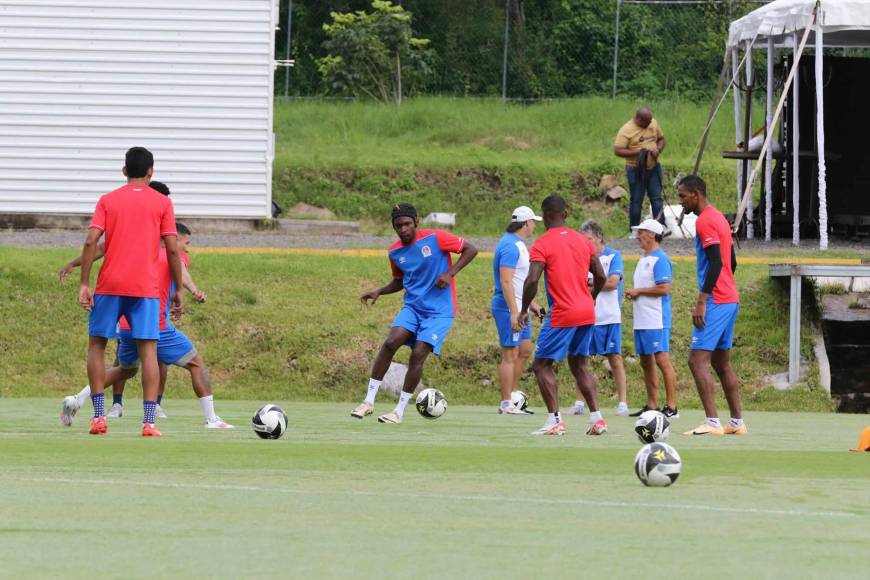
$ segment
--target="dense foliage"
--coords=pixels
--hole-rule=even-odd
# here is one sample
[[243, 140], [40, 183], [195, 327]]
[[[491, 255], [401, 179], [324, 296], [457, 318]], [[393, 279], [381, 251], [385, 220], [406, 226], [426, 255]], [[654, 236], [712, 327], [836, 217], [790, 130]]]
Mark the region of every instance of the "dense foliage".
[[[409, 17], [406, 38], [427, 39], [425, 65], [415, 70], [422, 73], [405, 86], [404, 92], [466, 96], [489, 96], [501, 94], [503, 45], [507, 12], [509, 28], [507, 95], [512, 98], [527, 99], [609, 94], [612, 88], [617, 0], [395, 0]], [[720, 70], [729, 21], [759, 5], [745, 0], [710, 2], [695, 4], [622, 3], [620, 10], [618, 93], [649, 98], [672, 96], [695, 99], [708, 97]], [[379, 51], [384, 42], [376, 35], [360, 36], [345, 35], [346, 43], [337, 43], [333, 34], [336, 18], [366, 20], [361, 14], [383, 12], [383, 2], [368, 0], [293, 0], [292, 57], [297, 64], [290, 74], [291, 95], [361, 95], [336, 80], [336, 75], [322, 74], [323, 65], [335, 56], [348, 55], [350, 49]], [[286, 13], [289, 0], [281, 0], [282, 26], [276, 41], [280, 51], [286, 46]], [[278, 74], [277, 91], [283, 92], [283, 69]]]

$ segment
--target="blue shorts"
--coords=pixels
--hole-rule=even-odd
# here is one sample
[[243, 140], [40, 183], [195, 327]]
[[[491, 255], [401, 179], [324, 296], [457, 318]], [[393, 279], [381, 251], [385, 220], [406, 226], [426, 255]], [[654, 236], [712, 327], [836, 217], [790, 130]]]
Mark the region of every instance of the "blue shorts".
[[[168, 365], [186, 366], [197, 354], [196, 348], [184, 333], [177, 329], [173, 328], [160, 331], [157, 345], [157, 358], [160, 363]], [[139, 357], [136, 340], [130, 331], [122, 330], [120, 336], [118, 354], [118, 360], [122, 368], [137, 368], [139, 364]]]
[[639, 355], [653, 355], [660, 352], [669, 352], [670, 332], [670, 328], [662, 329], [640, 329], [634, 330], [635, 352]]
[[499, 337], [500, 346], [505, 347], [517, 347], [522, 341], [531, 339], [531, 326], [530, 321], [527, 321], [525, 326], [518, 332], [512, 330], [510, 310], [492, 309], [492, 315], [496, 325]]
[[693, 327], [693, 332], [690, 349], [707, 351], [720, 350], [728, 350], [732, 347], [734, 328], [739, 308], [739, 303], [728, 303], [722, 304], [708, 303], [705, 320], [705, 327], [702, 331]]
[[576, 327], [554, 328], [550, 326], [550, 320], [548, 316], [542, 327], [538, 338], [535, 359], [560, 361], [564, 360], [566, 356], [589, 356], [594, 326], [590, 325]]
[[160, 332], [159, 327], [160, 303], [159, 298], [142, 298], [108, 295], [95, 295], [94, 304], [89, 316], [89, 336], [101, 337], [109, 339], [118, 338], [117, 325], [122, 315], [126, 318], [132, 330], [132, 338], [146, 340], [158, 340]]
[[404, 306], [392, 323], [392, 327], [401, 327], [411, 332], [413, 336], [405, 343], [412, 348], [417, 341], [432, 345], [434, 355], [440, 355], [442, 344], [454, 321], [454, 317], [439, 317], [422, 314], [410, 307]]
[[595, 355], [600, 355], [621, 354], [622, 350], [621, 345], [621, 323], [614, 323], [605, 325], [596, 325], [593, 331], [592, 342], [590, 348], [590, 354]]

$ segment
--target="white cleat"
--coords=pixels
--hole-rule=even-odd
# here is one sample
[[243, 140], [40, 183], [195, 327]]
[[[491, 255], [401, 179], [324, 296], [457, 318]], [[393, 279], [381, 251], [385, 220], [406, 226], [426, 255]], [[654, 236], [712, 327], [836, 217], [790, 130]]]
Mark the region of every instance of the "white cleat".
[[615, 412], [616, 416], [626, 417], [629, 416], [629, 409], [627, 405], [628, 404], [620, 403], [617, 407]]
[[498, 412], [500, 414], [504, 414], [523, 415], [527, 414], [522, 410], [518, 408], [515, 405], [511, 404], [506, 407], [499, 407]]
[[381, 416], [377, 418], [380, 423], [396, 424], [400, 424], [402, 421], [402, 417], [395, 412], [391, 412]]
[[158, 418], [168, 418], [167, 414], [163, 411], [162, 407], [158, 404], [157, 403], [155, 410], [155, 416]]
[[374, 406], [369, 403], [364, 401], [356, 407], [351, 411], [351, 416], [355, 418], [362, 419], [367, 416], [372, 414]]
[[205, 425], [207, 429], [234, 429], [235, 427], [227, 423], [220, 418], [216, 416], [214, 421], [208, 421]]
[[540, 436], [563, 436], [566, 432], [566, 428], [564, 422], [552, 423], [548, 423], [530, 434]]
[[68, 427], [72, 425], [74, 418], [81, 406], [76, 396], [68, 396], [64, 398], [60, 418], [63, 425]]
[[119, 418], [123, 416], [123, 406], [118, 403], [114, 403], [106, 414], [106, 418]]

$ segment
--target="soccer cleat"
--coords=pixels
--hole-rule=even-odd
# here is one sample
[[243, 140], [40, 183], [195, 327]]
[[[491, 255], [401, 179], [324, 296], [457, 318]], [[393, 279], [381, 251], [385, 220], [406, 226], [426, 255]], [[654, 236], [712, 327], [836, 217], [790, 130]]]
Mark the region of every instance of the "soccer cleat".
[[675, 419], [679, 418], [679, 412], [677, 408], [672, 408], [666, 405], [661, 411], [665, 417], [671, 419]]
[[748, 435], [748, 429], [745, 423], [744, 423], [739, 426], [734, 426], [729, 422], [723, 426], [723, 430], [725, 435]]
[[103, 416], [99, 417], [94, 417], [91, 419], [89, 433], [95, 435], [99, 435], [106, 434], [108, 429], [107, 430], [106, 418]]
[[642, 408], [634, 413], [629, 414], [628, 416], [633, 417], [638, 417], [644, 413], [645, 412], [650, 410], [654, 410], [658, 411], [661, 410], [657, 408], [653, 409], [652, 409], [646, 405], [645, 404]]
[[351, 411], [351, 416], [355, 418], [361, 419], [373, 413], [373, 405], [367, 402], [363, 402]]
[[64, 398], [60, 417], [62, 424], [69, 427], [73, 424], [73, 419], [76, 415], [81, 405], [80, 405], [77, 396], [68, 396]]
[[216, 416], [214, 421], [208, 421], [205, 425], [207, 429], [234, 429], [235, 427], [227, 423], [220, 418]]
[[156, 425], [148, 423], [143, 423], [142, 431], [141, 436], [144, 437], [159, 437], [163, 434], [156, 428]]
[[627, 405], [623, 403], [620, 403], [617, 407], [615, 413], [616, 416], [627, 417], [629, 414], [629, 410]]
[[585, 405], [577, 405], [575, 404], [566, 411], [565, 410], [565, 414], [572, 415], [583, 415], [585, 412]]
[[377, 418], [380, 423], [396, 424], [400, 424], [402, 421], [402, 417], [398, 415], [395, 411], [394, 411], [381, 416]]
[[506, 414], [523, 415], [527, 414], [524, 411], [516, 407], [516, 406], [512, 404], [505, 407], [498, 407], [498, 414]]
[[167, 414], [165, 413], [160, 405], [161, 404], [157, 404], [155, 408], [155, 416], [158, 418], [168, 418]]
[[607, 432], [607, 426], [605, 421], [602, 419], [590, 425], [590, 426], [586, 433], [588, 435], [602, 435]]
[[566, 428], [564, 423], [560, 421], [561, 422], [555, 423], [547, 423], [543, 426], [535, 431], [531, 432], [532, 435], [553, 436], [563, 436], [566, 432]]
[[106, 415], [107, 418], [119, 418], [123, 416], [123, 406], [119, 403], [114, 403], [109, 410]]
[[725, 434], [725, 430], [721, 427], [716, 427], [706, 422], [704, 422], [693, 430], [682, 433], [685, 435], [708, 435], [721, 436]]

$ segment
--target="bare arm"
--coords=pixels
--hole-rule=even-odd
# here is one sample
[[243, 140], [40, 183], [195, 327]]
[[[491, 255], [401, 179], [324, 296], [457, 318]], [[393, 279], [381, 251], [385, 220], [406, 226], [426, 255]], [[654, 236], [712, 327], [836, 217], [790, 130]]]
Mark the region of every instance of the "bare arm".
[[662, 283], [651, 287], [637, 288], [633, 288], [626, 291], [626, 296], [630, 299], [634, 299], [640, 296], [658, 297], [670, 294], [671, 288], [671, 283]]
[[633, 158], [637, 157], [638, 151], [634, 150], [624, 147], [618, 147], [614, 146], [613, 150], [615, 155], [622, 158]]
[[[82, 260], [82, 255], [74, 259], [65, 265], [60, 272], [60, 283], [63, 283], [65, 280], [74, 269], [81, 266]], [[99, 242], [97, 246], [97, 251], [94, 260], [95, 261], [103, 258], [105, 254], [104, 242]]]
[[607, 277], [607, 280], [602, 290], [603, 291], [617, 290], [621, 277], [619, 274], [614, 274]]
[[171, 316], [176, 320], [180, 319], [183, 305], [183, 286], [182, 265], [178, 248], [177, 240], [177, 236], [173, 235], [163, 236], [163, 240], [169, 265], [172, 281], [175, 285], [175, 290], [174, 294], [171, 298], [172, 302]]
[[513, 286], [513, 276], [516, 268], [504, 267], [499, 267], [499, 277], [505, 301], [512, 315], [518, 315], [519, 312], [516, 305], [516, 299]]
[[100, 228], [89, 228], [80, 259], [81, 270], [80, 277], [79, 304], [89, 312], [93, 306], [93, 293], [90, 287], [90, 276], [93, 263], [96, 257], [98, 247], [98, 243], [103, 234]]
[[194, 297], [197, 302], [204, 303], [207, 298], [205, 293], [197, 287], [186, 265], [182, 261], [182, 275], [184, 288], [186, 288]]
[[476, 247], [470, 243], [466, 241], [460, 253], [460, 256], [456, 263], [446, 272], [440, 275], [437, 279], [435, 285], [442, 288], [446, 287], [450, 284], [450, 280], [476, 257], [478, 251]]
[[371, 300], [371, 304], [373, 305], [381, 295], [385, 295], [395, 293], [401, 291], [404, 287], [402, 278], [393, 278], [389, 283], [382, 287], [363, 294], [360, 297], [360, 301], [365, 305], [369, 305], [368, 301]]
[[532, 261], [529, 268], [529, 272], [524, 283], [521, 312], [520, 313], [521, 322], [525, 319], [530, 306], [534, 299], [537, 293], [539, 280], [544, 271], [544, 263], [540, 262]]

